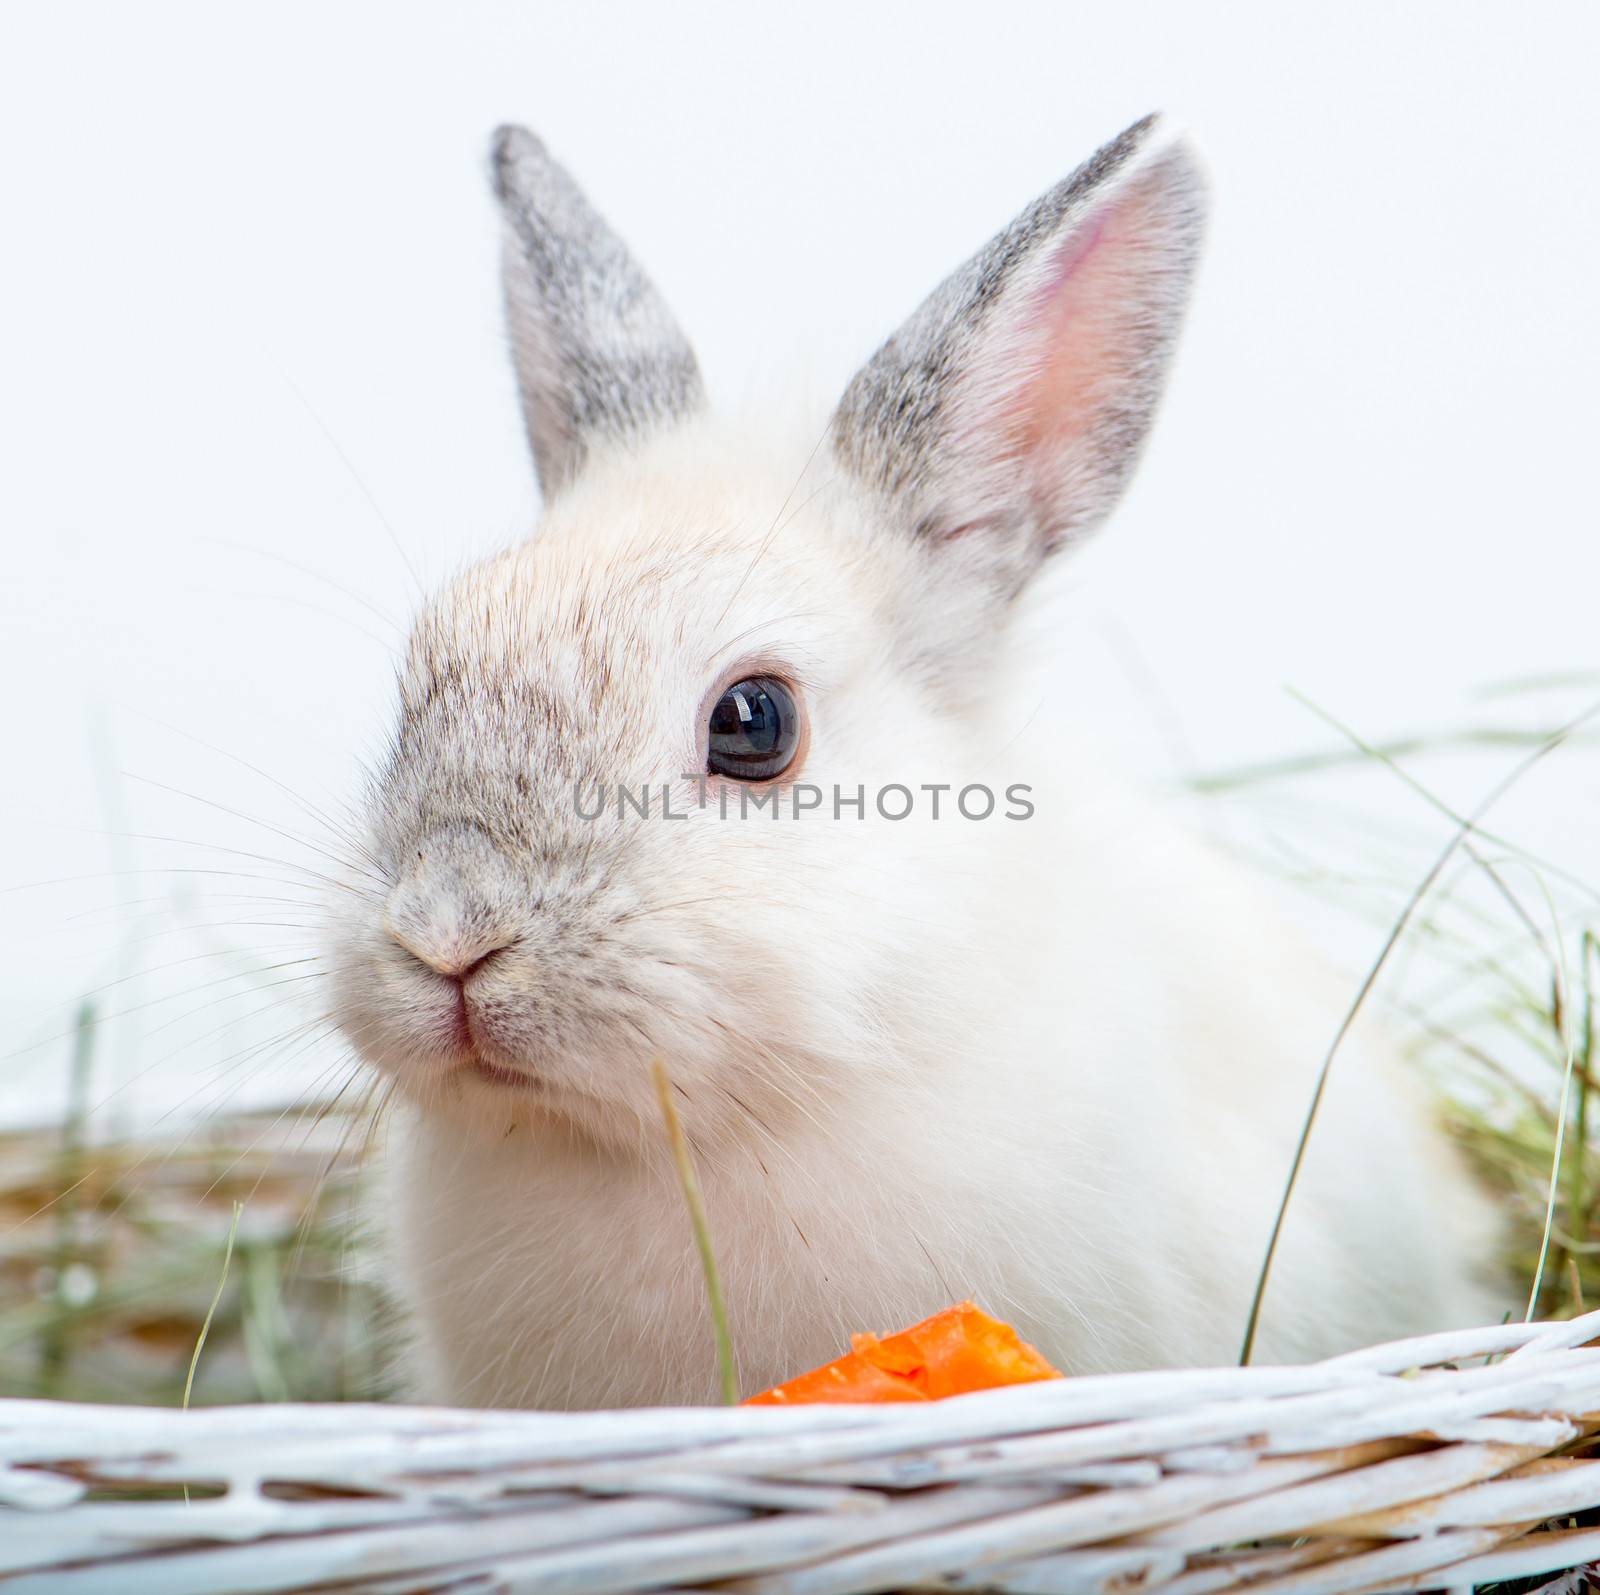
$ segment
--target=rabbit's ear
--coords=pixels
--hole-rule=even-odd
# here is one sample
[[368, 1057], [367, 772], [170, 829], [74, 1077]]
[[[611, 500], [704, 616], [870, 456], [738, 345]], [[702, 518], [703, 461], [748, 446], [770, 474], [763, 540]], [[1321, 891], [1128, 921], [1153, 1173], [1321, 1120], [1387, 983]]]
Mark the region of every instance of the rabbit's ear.
[[505, 218], [503, 277], [509, 330], [525, 418], [543, 491], [549, 498], [574, 478], [592, 445], [629, 442], [686, 417], [704, 406], [704, 390], [694, 353], [659, 295], [624, 246], [538, 139], [522, 128], [504, 127], [494, 136], [492, 161], [494, 184]]
[[951, 545], [964, 568], [994, 594], [1014, 594], [1045, 555], [1092, 530], [1113, 507], [1131, 472], [1150, 425], [1186, 302], [1202, 230], [1205, 193], [1194, 160], [1182, 143], [1154, 149], [1155, 117], [1128, 129], [1035, 203], [936, 290], [852, 380], [833, 419], [833, 449], [846, 470], [882, 496], [885, 513], [931, 545]]

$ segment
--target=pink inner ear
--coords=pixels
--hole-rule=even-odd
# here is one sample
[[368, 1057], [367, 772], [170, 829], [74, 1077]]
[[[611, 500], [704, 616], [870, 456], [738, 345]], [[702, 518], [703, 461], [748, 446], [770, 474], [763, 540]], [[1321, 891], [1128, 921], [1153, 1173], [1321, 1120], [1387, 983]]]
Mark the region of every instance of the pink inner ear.
[[1150, 255], [1162, 247], [1153, 232], [1145, 185], [1135, 181], [1124, 194], [1082, 223], [1058, 248], [1013, 335], [1019, 380], [1002, 404], [998, 418], [1007, 456], [1031, 461], [1048, 479], [1051, 461], [1090, 431], [1116, 397], [1118, 388], [1134, 376], [1141, 345], [1140, 325], [1147, 302]]

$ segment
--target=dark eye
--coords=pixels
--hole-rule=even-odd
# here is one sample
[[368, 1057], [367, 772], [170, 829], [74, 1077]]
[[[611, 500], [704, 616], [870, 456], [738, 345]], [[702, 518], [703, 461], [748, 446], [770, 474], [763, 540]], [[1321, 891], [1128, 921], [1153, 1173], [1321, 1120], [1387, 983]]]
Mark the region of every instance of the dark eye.
[[707, 766], [712, 773], [745, 781], [764, 781], [779, 775], [792, 763], [799, 741], [799, 714], [792, 694], [782, 683], [771, 677], [745, 679], [727, 688], [715, 705], [710, 715]]

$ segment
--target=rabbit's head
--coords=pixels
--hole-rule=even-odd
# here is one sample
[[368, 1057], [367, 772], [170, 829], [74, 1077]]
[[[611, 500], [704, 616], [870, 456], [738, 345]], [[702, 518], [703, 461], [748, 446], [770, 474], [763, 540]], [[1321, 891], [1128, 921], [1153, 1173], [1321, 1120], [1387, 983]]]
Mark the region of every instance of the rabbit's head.
[[420, 1107], [480, 1121], [488, 1134], [540, 1115], [613, 1146], [636, 1142], [655, 1116], [648, 1063], [663, 1056], [701, 1138], [820, 1109], [861, 1075], [904, 1067], [885, 1015], [911, 1013], [935, 1035], [976, 933], [962, 902], [984, 875], [984, 831], [1020, 823], [1029, 799], [1010, 792], [980, 732], [987, 702], [1005, 690], [1000, 639], [1017, 595], [1041, 561], [1098, 525], [1124, 486], [1148, 429], [1185, 301], [1201, 230], [1202, 194], [1190, 155], [1140, 122], [1039, 200], [937, 289], [852, 380], [811, 458], [769, 455], [708, 420], [696, 359], [650, 282], [539, 141], [515, 128], [497, 136], [493, 168], [505, 218], [505, 294], [523, 406], [546, 505], [534, 537], [471, 568], [437, 595], [414, 626], [390, 755], [373, 782], [369, 870], [341, 894], [335, 962], [345, 1034]]

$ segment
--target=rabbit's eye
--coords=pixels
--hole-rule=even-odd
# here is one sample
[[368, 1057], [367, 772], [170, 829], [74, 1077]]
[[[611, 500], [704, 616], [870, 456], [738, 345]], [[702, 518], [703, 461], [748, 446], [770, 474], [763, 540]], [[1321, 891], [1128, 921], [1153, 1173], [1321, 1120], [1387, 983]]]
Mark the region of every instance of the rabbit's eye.
[[765, 781], [780, 775], [794, 759], [799, 740], [799, 714], [792, 693], [775, 678], [759, 677], [736, 682], [723, 693], [710, 714], [707, 761], [709, 772], [744, 781]]

